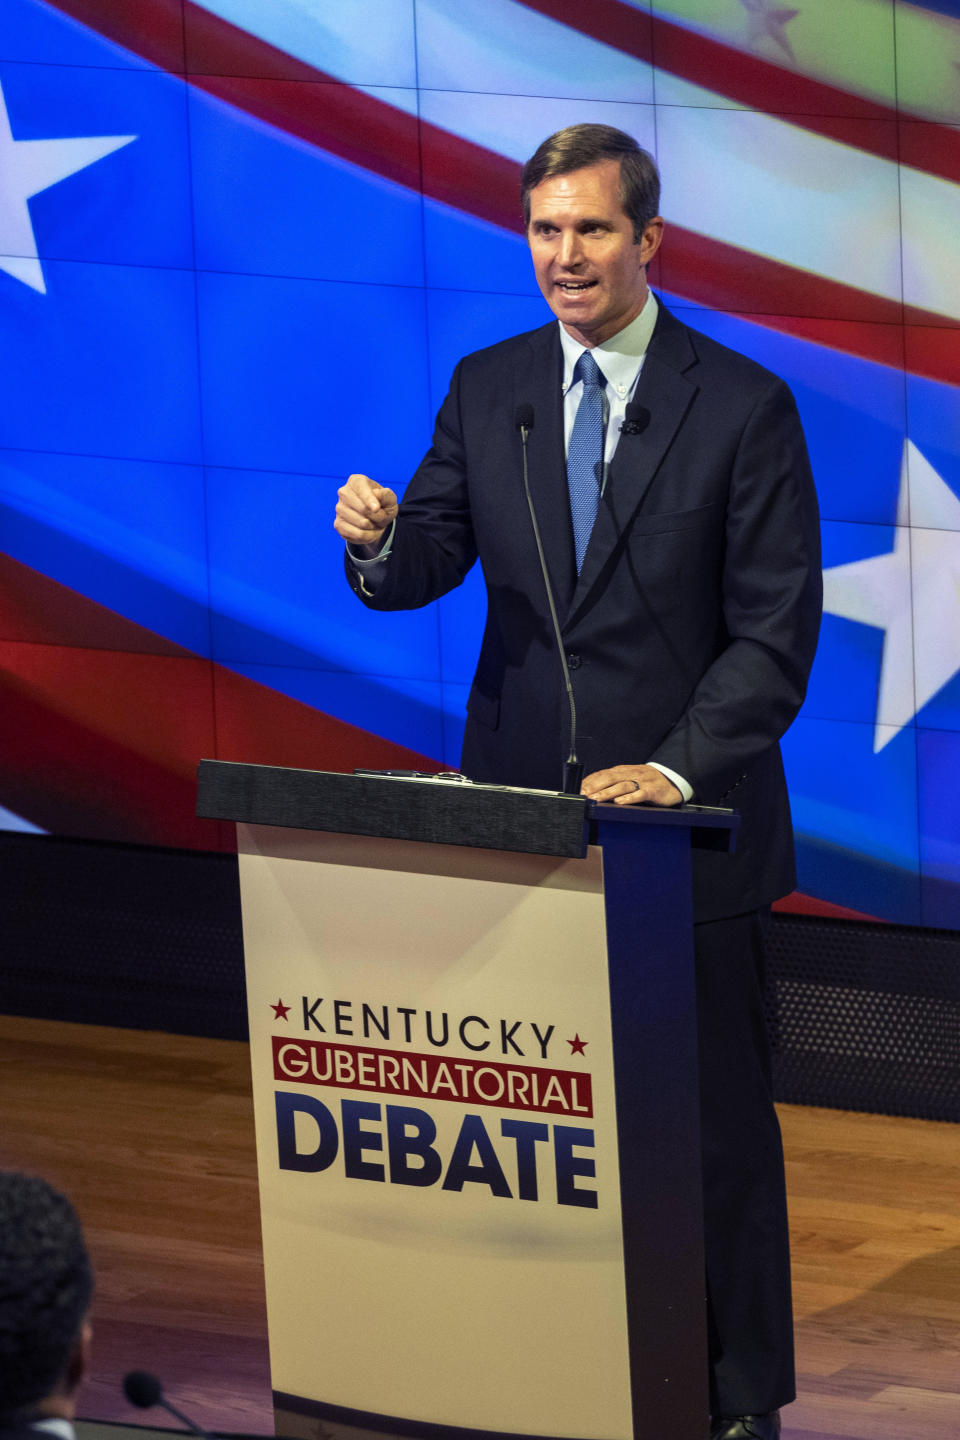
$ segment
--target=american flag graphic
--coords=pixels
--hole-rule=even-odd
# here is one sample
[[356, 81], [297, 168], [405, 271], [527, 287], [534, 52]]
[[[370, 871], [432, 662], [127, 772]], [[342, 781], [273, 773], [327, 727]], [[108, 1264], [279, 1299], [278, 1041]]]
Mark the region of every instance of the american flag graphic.
[[549, 319], [526, 254], [518, 196], [519, 166], [550, 131], [586, 119], [625, 128], [659, 158], [668, 231], [652, 283], [680, 318], [781, 373], [798, 397], [823, 510], [826, 617], [807, 703], [785, 741], [802, 881], [794, 908], [940, 926], [960, 926], [960, 6], [957, 0], [672, 0], [207, 0], [5, 0], [0, 25], [0, 686], [0, 807], [9, 828], [204, 848], [230, 848], [230, 828], [192, 818], [198, 756], [333, 768], [404, 763], [454, 765], [485, 605], [479, 576], [430, 611], [371, 616], [348, 595], [331, 518], [337, 485], [354, 469], [401, 489], [424, 451], [454, 363], [463, 353]]

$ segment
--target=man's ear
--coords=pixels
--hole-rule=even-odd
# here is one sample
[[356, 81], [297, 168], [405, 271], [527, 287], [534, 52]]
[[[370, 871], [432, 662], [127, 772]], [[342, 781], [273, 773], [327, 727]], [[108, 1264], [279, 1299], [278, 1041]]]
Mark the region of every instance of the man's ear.
[[78, 1389], [83, 1379], [90, 1372], [93, 1329], [89, 1318], [85, 1318], [73, 1346], [68, 1364], [65, 1380], [65, 1389], [70, 1396]]
[[642, 263], [646, 266], [650, 264], [659, 249], [663, 237], [664, 221], [662, 217], [658, 216], [650, 220], [644, 228], [640, 241]]

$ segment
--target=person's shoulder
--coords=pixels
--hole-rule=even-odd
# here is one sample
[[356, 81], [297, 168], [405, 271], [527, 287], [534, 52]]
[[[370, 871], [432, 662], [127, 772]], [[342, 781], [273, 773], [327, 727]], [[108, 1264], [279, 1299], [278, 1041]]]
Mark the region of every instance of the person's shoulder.
[[559, 351], [560, 342], [556, 321], [551, 321], [541, 327], [512, 336], [468, 354], [462, 358], [458, 367], [466, 374], [481, 375], [487, 372], [497, 372], [509, 367], [534, 363], [538, 356], [548, 354], [554, 346]]
[[661, 304], [654, 344], [678, 354], [687, 346], [685, 369], [699, 380], [731, 387], [740, 394], [758, 395], [776, 388], [781, 388], [788, 393], [788, 388], [781, 377], [756, 361], [680, 320]]

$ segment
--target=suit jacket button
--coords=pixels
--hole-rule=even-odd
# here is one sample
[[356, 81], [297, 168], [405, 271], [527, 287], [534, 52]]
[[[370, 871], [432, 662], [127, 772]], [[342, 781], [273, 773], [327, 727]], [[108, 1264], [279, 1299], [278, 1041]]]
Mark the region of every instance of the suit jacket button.
[[572, 670], [580, 667], [581, 663], [581, 656], [573, 652], [569, 652], [566, 657], [568, 668]]

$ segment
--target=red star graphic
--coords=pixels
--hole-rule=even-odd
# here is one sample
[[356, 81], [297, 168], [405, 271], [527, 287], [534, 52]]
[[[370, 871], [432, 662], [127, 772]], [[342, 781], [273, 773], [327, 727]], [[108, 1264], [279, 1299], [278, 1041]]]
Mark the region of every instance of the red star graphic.
[[572, 1054], [584, 1055], [586, 1045], [590, 1042], [580, 1039], [578, 1032], [573, 1039], [566, 1042], [571, 1046]]
[[788, 58], [796, 63], [796, 57], [789, 39], [785, 33], [785, 27], [801, 13], [797, 9], [778, 7], [775, 0], [739, 0], [749, 15], [747, 43], [752, 46], [768, 39], [786, 54]]
[[289, 1013], [290, 1007], [284, 1004], [281, 998], [276, 1004], [271, 1004], [276, 1020], [286, 1020]]

